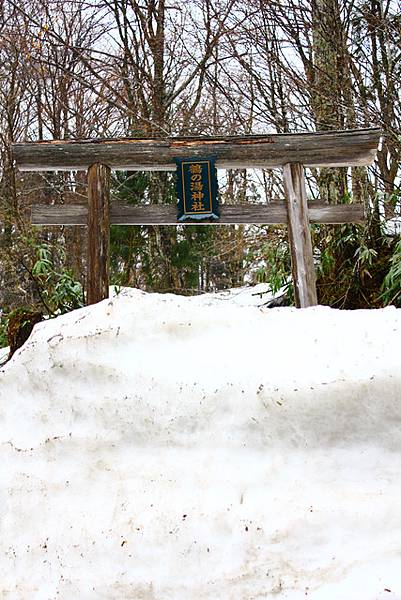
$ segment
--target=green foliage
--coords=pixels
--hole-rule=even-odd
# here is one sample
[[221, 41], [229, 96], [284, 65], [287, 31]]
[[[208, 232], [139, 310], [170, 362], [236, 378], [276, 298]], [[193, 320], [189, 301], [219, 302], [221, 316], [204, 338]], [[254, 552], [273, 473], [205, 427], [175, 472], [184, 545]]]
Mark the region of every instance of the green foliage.
[[360, 285], [359, 267], [363, 265], [366, 252], [360, 251], [363, 237], [363, 228], [353, 225], [330, 226], [324, 225], [317, 225], [312, 227], [313, 244], [316, 250], [315, 255], [319, 303], [339, 308], [355, 308], [356, 306], [349, 306], [350, 302], [354, 302]]
[[[18, 327], [25, 330], [30, 322], [31, 316], [45, 313], [52, 318], [83, 306], [84, 302], [83, 290], [81, 284], [75, 280], [71, 272], [64, 267], [66, 260], [65, 251], [60, 245], [55, 246], [45, 242], [39, 243], [34, 238], [25, 238], [26, 245], [33, 253], [33, 265], [30, 269], [26, 264], [26, 269], [29, 273], [31, 281], [34, 285], [37, 299], [28, 306], [19, 306], [11, 310], [5, 310], [0, 316], [0, 348], [9, 345], [9, 324], [18, 320]], [[36, 307], [41, 304], [40, 313]]]
[[[143, 281], [138, 280], [138, 266], [148, 266], [150, 254], [146, 241], [146, 231], [141, 227], [119, 226], [110, 227], [110, 272], [111, 284], [119, 287], [126, 286], [143, 287]], [[113, 174], [112, 181], [112, 188], [113, 196], [120, 202], [131, 205], [146, 204], [150, 181], [150, 173], [144, 172], [132, 172], [118, 171]]]
[[11, 358], [18, 348], [20, 348], [28, 339], [35, 325], [43, 319], [43, 313], [39, 311], [31, 309], [27, 307], [19, 307], [9, 312], [7, 316], [7, 321], [4, 328], [4, 333], [6, 336], [6, 342], [4, 345], [9, 345], [9, 351], [8, 355], [2, 363], [3, 364]]
[[57, 257], [60, 264], [56, 266], [56, 262], [54, 258], [55, 248], [47, 243], [42, 243], [36, 246], [36, 255], [37, 259], [32, 269], [32, 275], [37, 285], [40, 298], [43, 304], [50, 316], [54, 316], [65, 313], [83, 306], [84, 302], [83, 292], [81, 284], [75, 280], [70, 271], [65, 269], [63, 265], [65, 262], [65, 253], [63, 248], [57, 248]]
[[[174, 291], [182, 293], [193, 293], [199, 289], [199, 274], [201, 262], [214, 257], [212, 242], [215, 234], [213, 227], [201, 226], [182, 227], [178, 226], [148, 227], [112, 226], [110, 231], [111, 249], [111, 284], [119, 286], [132, 286], [152, 291]], [[176, 202], [175, 178], [166, 173], [156, 174], [138, 172], [131, 174], [127, 172], [117, 172], [112, 180], [113, 196], [126, 204], [143, 205], [162, 200], [163, 204], [172, 204]]]
[[294, 294], [291, 271], [291, 260], [289, 246], [287, 239], [274, 238], [262, 247], [262, 251], [265, 264], [259, 267], [256, 273], [256, 279], [258, 283], [267, 283], [272, 293], [275, 294], [280, 291], [288, 296], [290, 306], [294, 301]]
[[401, 239], [395, 246], [393, 254], [390, 259], [390, 268], [383, 281], [382, 290], [382, 298], [385, 305], [393, 304], [401, 308]]
[[[394, 190], [393, 192], [389, 193], [383, 195], [383, 203], [394, 210], [400, 207], [401, 197], [401, 191], [399, 190]], [[401, 140], [401, 135], [400, 137], [400, 142]]]
[[[288, 245], [284, 242], [280, 242], [274, 247], [269, 247], [267, 255], [267, 260], [270, 267], [264, 280], [269, 283], [271, 290], [273, 294], [277, 293], [282, 287], [288, 287], [291, 274], [291, 270], [289, 262], [289, 254]], [[258, 278], [258, 281], [262, 282], [262, 278]]]
[[[199, 226], [195, 225], [190, 227], [180, 227], [177, 232], [176, 242], [172, 249], [172, 265], [178, 275], [178, 279], [184, 293], [193, 293], [197, 291], [199, 287], [199, 276], [200, 268], [210, 264], [214, 256], [215, 249], [213, 243], [215, 232], [214, 226]], [[219, 274], [223, 278], [225, 274], [224, 269], [223, 261], [221, 261], [222, 272]]]
[[389, 259], [392, 251], [392, 241], [384, 236], [375, 237], [372, 233], [369, 221], [367, 226], [345, 224], [341, 226], [318, 225], [312, 226], [313, 238], [313, 244], [317, 251], [315, 256], [317, 276], [318, 297], [319, 303], [334, 307], [351, 309], [360, 308], [376, 308], [382, 306], [383, 302], [380, 292], [384, 277], [388, 270]]
[[8, 338], [7, 333], [8, 319], [5, 314], [1, 314], [0, 317], [0, 348], [7, 347], [8, 345]]
[[354, 270], [357, 270], [361, 278], [367, 277], [372, 278], [371, 269], [374, 263], [374, 259], [376, 259], [378, 255], [377, 251], [373, 248], [370, 248], [363, 243], [355, 250], [354, 256], [356, 259]]
[[146, 197], [150, 182], [150, 172], [135, 172], [117, 171], [112, 173], [112, 181], [111, 183], [114, 197], [117, 197], [119, 201], [132, 205], [137, 205], [146, 201]]

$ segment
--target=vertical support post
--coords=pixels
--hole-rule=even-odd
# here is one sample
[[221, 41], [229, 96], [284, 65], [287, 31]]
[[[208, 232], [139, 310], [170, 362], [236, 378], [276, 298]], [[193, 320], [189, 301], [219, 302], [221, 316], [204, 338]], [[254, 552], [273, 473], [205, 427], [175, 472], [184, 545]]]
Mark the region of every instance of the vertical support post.
[[87, 279], [87, 305], [96, 303], [108, 297], [109, 291], [109, 237], [110, 219], [109, 215], [110, 201], [110, 169], [107, 165], [96, 163], [90, 166], [88, 170], [88, 222]]
[[313, 254], [309, 223], [307, 199], [303, 165], [286, 163], [284, 167], [284, 185], [287, 205], [289, 237], [292, 261], [292, 269], [296, 306], [302, 308], [317, 305], [316, 279], [313, 258]]

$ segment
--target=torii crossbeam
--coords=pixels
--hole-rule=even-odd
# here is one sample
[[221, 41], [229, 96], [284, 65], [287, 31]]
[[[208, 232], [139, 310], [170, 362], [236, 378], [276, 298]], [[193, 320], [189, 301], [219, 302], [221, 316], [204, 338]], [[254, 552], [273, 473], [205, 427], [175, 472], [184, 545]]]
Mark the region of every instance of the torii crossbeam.
[[110, 170], [171, 171], [176, 169], [174, 158], [201, 158], [207, 155], [216, 157], [216, 168], [229, 169], [282, 167], [283, 171], [286, 202], [274, 202], [258, 205], [222, 206], [220, 224], [288, 224], [296, 305], [304, 308], [317, 304], [315, 273], [309, 223], [337, 223], [364, 222], [364, 213], [362, 205], [331, 205], [312, 202], [308, 207], [303, 167], [345, 167], [370, 165], [374, 162], [380, 141], [381, 131], [377, 128], [300, 134], [281, 134], [216, 137], [181, 137], [162, 139], [131, 139], [59, 140], [19, 143], [12, 145], [13, 156], [20, 171], [65, 171], [88, 170], [88, 205], [37, 205], [32, 207], [32, 223], [36, 225], [88, 225], [87, 303], [91, 304], [108, 297], [109, 273], [109, 224], [144, 225], [177, 225], [174, 206], [160, 205], [132, 206], [110, 205]]

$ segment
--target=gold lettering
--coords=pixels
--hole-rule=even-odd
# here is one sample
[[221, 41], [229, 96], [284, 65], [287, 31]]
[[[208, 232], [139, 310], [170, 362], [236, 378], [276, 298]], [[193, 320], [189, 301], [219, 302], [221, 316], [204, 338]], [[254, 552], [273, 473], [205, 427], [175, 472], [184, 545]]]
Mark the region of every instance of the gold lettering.
[[192, 194], [192, 200], [194, 201], [199, 200], [197, 201], [202, 201], [205, 195], [203, 192], [199, 191], [194, 191]]
[[192, 210], [195, 211], [204, 211], [205, 209], [203, 202], [199, 200], [199, 201], [197, 200], [192, 203]]

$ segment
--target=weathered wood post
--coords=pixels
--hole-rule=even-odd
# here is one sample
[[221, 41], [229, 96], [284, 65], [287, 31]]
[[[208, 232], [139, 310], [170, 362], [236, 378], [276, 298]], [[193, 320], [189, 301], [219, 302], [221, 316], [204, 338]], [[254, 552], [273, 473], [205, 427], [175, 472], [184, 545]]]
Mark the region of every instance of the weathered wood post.
[[313, 254], [309, 223], [307, 198], [303, 165], [296, 163], [291, 164], [287, 163], [283, 166], [284, 178], [284, 185], [287, 204], [289, 240], [291, 251], [293, 280], [296, 306], [302, 308], [317, 305], [316, 279], [313, 258]]
[[88, 232], [87, 271], [87, 305], [94, 304], [108, 297], [109, 293], [109, 233], [110, 219], [109, 215], [110, 209], [110, 168], [105, 164], [95, 163], [88, 167], [88, 216], [87, 220]]

